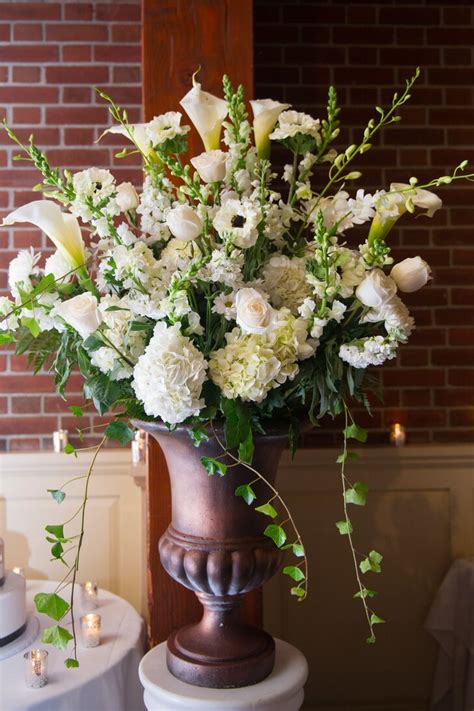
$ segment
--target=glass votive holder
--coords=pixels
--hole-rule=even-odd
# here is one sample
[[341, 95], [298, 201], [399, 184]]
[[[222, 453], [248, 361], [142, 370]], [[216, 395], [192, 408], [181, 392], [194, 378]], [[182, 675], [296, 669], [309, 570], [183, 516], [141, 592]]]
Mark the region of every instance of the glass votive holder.
[[42, 688], [48, 683], [47, 670], [47, 664], [48, 652], [43, 649], [32, 649], [24, 654], [25, 666], [25, 683], [28, 688]]
[[393, 423], [390, 429], [390, 440], [391, 444], [397, 447], [403, 447], [406, 443], [406, 431], [403, 425], [399, 423]]
[[88, 613], [80, 618], [82, 642], [85, 648], [92, 648], [100, 645], [100, 638], [101, 618], [99, 614], [95, 613]]
[[97, 582], [91, 581], [87, 581], [81, 585], [81, 590], [82, 606], [85, 611], [96, 609], [98, 606], [98, 586]]
[[23, 577], [24, 577], [24, 568], [16, 566], [12, 568], [12, 572]]
[[62, 429], [53, 432], [53, 449], [55, 453], [59, 453], [63, 452], [65, 448], [68, 443], [68, 434], [69, 436], [68, 430]]

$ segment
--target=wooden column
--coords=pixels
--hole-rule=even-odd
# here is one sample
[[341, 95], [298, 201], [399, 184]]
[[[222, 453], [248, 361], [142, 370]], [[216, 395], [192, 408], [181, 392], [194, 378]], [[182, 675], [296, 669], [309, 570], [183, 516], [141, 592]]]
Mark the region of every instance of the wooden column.
[[[199, 79], [204, 90], [222, 96], [222, 74], [228, 74], [233, 84], [243, 84], [248, 99], [253, 97], [253, 0], [143, 0], [143, 88], [145, 121], [169, 110], [180, 110], [179, 101], [191, 87], [193, 74], [200, 65]], [[173, 581], [162, 568], [158, 555], [158, 541], [170, 522], [171, 515], [170, 486], [164, 457], [157, 443], [150, 436], [148, 448], [147, 501], [147, 532], [149, 639], [151, 647], [165, 640], [172, 630], [199, 619], [202, 609], [194, 594]], [[249, 595], [245, 610], [245, 619], [250, 623], [261, 625], [262, 614], [261, 593]], [[195, 155], [205, 150], [195, 129], [190, 133], [190, 154]]]

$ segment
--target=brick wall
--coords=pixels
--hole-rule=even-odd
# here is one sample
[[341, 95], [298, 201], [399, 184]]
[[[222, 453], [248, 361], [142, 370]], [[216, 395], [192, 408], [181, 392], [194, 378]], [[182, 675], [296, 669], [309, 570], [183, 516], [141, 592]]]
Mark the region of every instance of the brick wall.
[[[111, 121], [103, 101], [95, 93], [92, 87], [98, 85], [129, 109], [130, 120], [139, 120], [141, 111], [140, 1], [115, 2], [0, 2], [0, 112], [25, 141], [33, 131], [38, 145], [45, 149], [53, 165], [79, 169], [92, 166], [112, 167], [117, 178], [130, 180], [141, 176], [129, 158], [126, 162], [113, 158], [120, 140], [110, 137], [97, 145], [93, 143]], [[98, 420], [88, 415], [78, 419], [71, 416], [67, 406], [80, 401], [82, 380], [77, 374], [71, 378], [67, 404], [55, 394], [52, 377], [45, 373], [32, 375], [24, 357], [16, 357], [5, 347], [0, 353], [0, 449], [30, 449], [51, 446], [51, 432], [61, 427], [74, 431], [78, 427], [87, 427]], [[0, 208], [2, 216], [16, 207], [38, 197], [29, 190], [38, 180], [38, 174], [25, 163], [11, 162], [16, 151], [5, 133], [0, 131]], [[0, 293], [6, 293], [8, 263], [18, 249], [32, 245], [46, 254], [51, 247], [36, 229], [2, 230], [0, 236]]]
[[[331, 82], [338, 88], [343, 126], [340, 144], [356, 142], [375, 105], [390, 102], [393, 93], [418, 64], [423, 70], [408, 106], [402, 111], [403, 121], [380, 136], [373, 150], [363, 156], [354, 167], [364, 173], [361, 184], [370, 188], [387, 187], [393, 181], [405, 182], [414, 174], [422, 181], [444, 174], [466, 157], [474, 173], [474, 56], [474, 9], [471, 2], [438, 2], [431, 0], [352, 2], [333, 0], [255, 0], [255, 41], [256, 93], [289, 103], [316, 116], [323, 115], [327, 88]], [[396, 260], [419, 254], [433, 266], [433, 282], [422, 291], [405, 297], [418, 326], [408, 345], [401, 349], [398, 361], [384, 366], [382, 378], [385, 395], [385, 407], [375, 407], [373, 419], [363, 418], [372, 431], [371, 441], [386, 441], [389, 424], [399, 421], [406, 425], [410, 442], [434, 442], [465, 441], [474, 439], [474, 187], [469, 183], [462, 183], [439, 190], [445, 208], [432, 219], [404, 219], [390, 237]], [[332, 433], [327, 428], [312, 435], [312, 441], [332, 442]], [[347, 232], [349, 244], [358, 245], [362, 232]]]
[[[474, 11], [470, 2], [366, 2], [255, 0], [255, 57], [256, 95], [284, 100], [317, 116], [323, 112], [328, 83], [336, 83], [343, 110], [341, 116], [344, 126], [341, 142], [356, 139], [376, 103], [385, 103], [418, 63], [424, 70], [400, 126], [388, 129], [357, 167], [364, 172], [363, 185], [374, 189], [415, 174], [422, 180], [441, 174], [465, 157], [474, 163], [474, 67], [473, 63]], [[0, 2], [0, 108], [25, 139], [32, 130], [54, 163], [78, 169], [92, 165], [111, 166], [122, 180], [139, 176], [114, 158], [112, 138], [96, 147], [93, 142], [109, 122], [107, 111], [90, 87], [99, 84], [130, 109], [132, 120], [140, 114], [140, 2], [136, 0], [126, 3], [76, 2]], [[419, 325], [408, 346], [402, 349], [399, 362], [391, 364], [383, 370], [385, 406], [374, 408], [374, 418], [367, 422], [373, 432], [372, 441], [385, 441], [390, 423], [404, 422], [411, 442], [467, 441], [474, 437], [474, 290], [473, 189], [468, 183], [443, 189], [445, 209], [432, 220], [404, 221], [391, 237], [396, 259], [419, 254], [432, 264], [435, 276], [430, 286], [406, 299]], [[89, 426], [89, 416], [79, 423], [68, 415], [67, 405], [55, 395], [49, 374], [30, 375], [24, 361], [5, 349], [0, 351], [0, 449], [50, 447], [50, 433], [59, 427]], [[25, 164], [11, 162], [14, 152], [4, 134], [0, 134], [0, 210], [4, 213], [34, 197], [28, 190], [38, 179]], [[18, 248], [31, 244], [45, 252], [47, 247], [35, 230], [17, 229], [0, 236], [0, 292], [6, 288], [6, 266]], [[315, 442], [333, 442], [332, 430], [325, 428], [312, 437]], [[72, 377], [70, 404], [78, 401], [81, 379]], [[357, 245], [360, 235], [348, 233], [349, 242]]]

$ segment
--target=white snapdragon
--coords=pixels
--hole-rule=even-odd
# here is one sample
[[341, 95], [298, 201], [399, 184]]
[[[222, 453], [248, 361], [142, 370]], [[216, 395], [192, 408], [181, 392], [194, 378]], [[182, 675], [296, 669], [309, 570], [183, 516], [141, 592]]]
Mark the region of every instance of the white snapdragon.
[[259, 205], [247, 199], [241, 200], [230, 198], [224, 201], [214, 218], [213, 224], [220, 236], [224, 239], [229, 239], [237, 246], [245, 249], [251, 247], [256, 243], [258, 235], [257, 228], [262, 219], [262, 213]]
[[277, 128], [270, 134], [270, 139], [275, 140], [283, 140], [287, 138], [291, 138], [299, 134], [311, 136], [315, 138], [319, 138], [320, 125], [320, 121], [305, 113], [288, 110], [282, 112], [279, 117]]
[[294, 314], [298, 313], [298, 308], [306, 298], [310, 296], [311, 292], [310, 286], [306, 280], [306, 259], [298, 257], [290, 258], [282, 254], [272, 256], [263, 269], [263, 287], [268, 294], [273, 305], [278, 308], [285, 306]]
[[416, 291], [425, 286], [430, 278], [431, 270], [428, 263], [418, 256], [412, 258], [408, 258], [394, 265], [390, 273], [390, 277], [394, 280], [399, 290], [406, 293], [410, 293]]
[[328, 311], [327, 316], [329, 320], [334, 320], [339, 324], [343, 319], [345, 313], [347, 309], [347, 306], [338, 300], [333, 300], [331, 307]]
[[8, 272], [8, 282], [11, 293], [16, 298], [20, 298], [20, 289], [24, 292], [28, 293], [32, 290], [33, 286], [31, 279], [40, 275], [40, 269], [37, 263], [41, 257], [41, 253], [35, 253], [32, 247], [28, 249], [20, 250], [17, 256], [10, 262]]
[[158, 322], [155, 327], [154, 335], [134, 368], [132, 386], [137, 396], [142, 402], [147, 415], [157, 417], [170, 424], [178, 424], [193, 415], [198, 415], [200, 410], [205, 405], [201, 395], [202, 386], [206, 378], [207, 364], [202, 354], [193, 344], [189, 338], [181, 334], [179, 323], [169, 327], [163, 322]]

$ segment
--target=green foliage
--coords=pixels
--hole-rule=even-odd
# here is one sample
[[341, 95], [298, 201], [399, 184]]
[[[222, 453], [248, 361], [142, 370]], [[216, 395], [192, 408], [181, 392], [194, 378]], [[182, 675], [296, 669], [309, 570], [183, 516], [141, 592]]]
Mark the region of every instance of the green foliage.
[[235, 491], [235, 495], [243, 498], [245, 502], [249, 505], [256, 499], [256, 495], [253, 489], [250, 484], [244, 484], [246, 485], [241, 485], [237, 487]]
[[381, 573], [381, 566], [380, 564], [383, 559], [383, 556], [375, 550], [373, 550], [359, 563], [359, 567], [362, 573], [372, 572], [377, 573]]
[[376, 596], [378, 592], [369, 589], [365, 587], [362, 587], [359, 591], [355, 593], [353, 597], [356, 598], [372, 598]]
[[365, 443], [367, 439], [368, 433], [366, 429], [360, 427], [354, 423], [345, 428], [345, 436], [349, 439], [354, 439], [360, 442]]
[[347, 535], [352, 533], [353, 531], [353, 527], [350, 521], [348, 520], [342, 520], [344, 521], [339, 521], [335, 523], [336, 526], [341, 536], [342, 535]]
[[47, 489], [48, 493], [51, 493], [52, 497], [58, 504], [62, 503], [66, 496], [65, 492], [61, 490], [55, 489]]
[[368, 488], [363, 482], [357, 482], [349, 488], [344, 492], [344, 495], [346, 503], [361, 506], [365, 506], [367, 500]]
[[283, 568], [283, 574], [287, 575], [292, 578], [296, 582], [300, 582], [304, 580], [305, 576], [303, 572], [299, 567], [295, 566], [287, 566]]
[[64, 663], [65, 663], [66, 668], [77, 668], [79, 667], [79, 663], [77, 659], [71, 658], [67, 658]]
[[189, 430], [189, 434], [193, 443], [195, 447], [199, 447], [201, 443], [209, 441], [209, 436], [205, 430], [201, 427], [196, 427]]
[[300, 599], [297, 601], [299, 601], [305, 598], [307, 593], [305, 589], [300, 586], [296, 586], [291, 588], [291, 595], [295, 596]]
[[69, 409], [74, 416], [79, 417], [83, 416], [83, 410], [81, 407], [72, 405], [74, 406], [70, 406]]
[[227, 472], [227, 467], [224, 463], [217, 459], [210, 457], [206, 457], [204, 456], [200, 458], [200, 462], [206, 470], [209, 476], [211, 476], [217, 473], [220, 476], [224, 476]]
[[74, 455], [77, 459], [77, 454], [76, 449], [71, 443], [67, 443], [64, 447], [64, 450], [63, 450], [65, 454], [74, 454]]
[[132, 428], [125, 421], [121, 420], [116, 420], [111, 422], [110, 422], [105, 431], [105, 435], [110, 439], [116, 440], [123, 446], [128, 444], [133, 438], [134, 434]]
[[60, 621], [69, 610], [71, 606], [65, 600], [55, 593], [37, 593], [34, 598], [34, 603], [37, 611], [48, 616], [57, 621]]
[[287, 539], [286, 534], [282, 526], [275, 524], [271, 524], [266, 527], [264, 531], [264, 535], [272, 539], [277, 547], [280, 548], [284, 545]]
[[278, 513], [274, 507], [273, 507], [269, 502], [255, 508], [255, 510], [273, 519], [277, 517]]
[[42, 633], [41, 639], [43, 643], [51, 644], [58, 649], [63, 651], [66, 650], [68, 642], [73, 639], [73, 635], [66, 629], [55, 624], [54, 626], [44, 629]]

